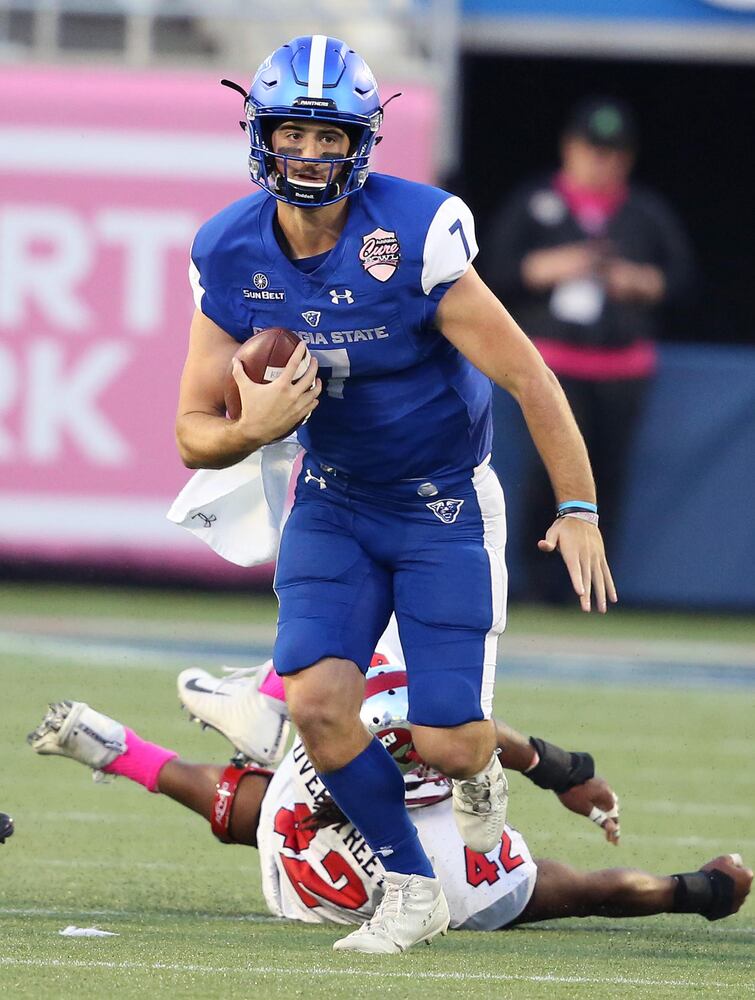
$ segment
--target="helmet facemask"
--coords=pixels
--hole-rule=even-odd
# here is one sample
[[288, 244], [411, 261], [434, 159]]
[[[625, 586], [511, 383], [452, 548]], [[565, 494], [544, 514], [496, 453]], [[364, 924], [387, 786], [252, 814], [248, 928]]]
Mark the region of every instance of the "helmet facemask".
[[[259, 113], [247, 102], [245, 108], [250, 139], [249, 171], [252, 181], [280, 200], [295, 205], [307, 207], [322, 207], [340, 201], [362, 187], [369, 172], [369, 156], [376, 139], [377, 123], [374, 128], [323, 117], [307, 115]], [[273, 151], [272, 133], [285, 122], [298, 120], [308, 124], [331, 125], [346, 133], [349, 138], [349, 150], [346, 156], [307, 157], [294, 154]], [[306, 182], [291, 177], [292, 166], [307, 163], [328, 167], [321, 182]]]

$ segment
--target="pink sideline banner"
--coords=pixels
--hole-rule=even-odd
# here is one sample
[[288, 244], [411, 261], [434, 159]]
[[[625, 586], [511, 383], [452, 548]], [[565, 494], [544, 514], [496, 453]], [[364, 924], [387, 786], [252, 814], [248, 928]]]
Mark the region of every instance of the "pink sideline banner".
[[[184, 571], [193, 576], [249, 579], [249, 573], [224, 562], [190, 534], [164, 519], [171, 501], [190, 476], [177, 458], [172, 426], [192, 307], [187, 275], [189, 246], [199, 225], [221, 207], [253, 190], [246, 169], [247, 139], [237, 126], [242, 102], [209, 74], [173, 75], [89, 69], [0, 68], [0, 551], [7, 559], [89, 562]], [[405, 91], [388, 109], [383, 142], [375, 152], [374, 169], [431, 182], [436, 99], [430, 88], [384, 84], [382, 94]]]

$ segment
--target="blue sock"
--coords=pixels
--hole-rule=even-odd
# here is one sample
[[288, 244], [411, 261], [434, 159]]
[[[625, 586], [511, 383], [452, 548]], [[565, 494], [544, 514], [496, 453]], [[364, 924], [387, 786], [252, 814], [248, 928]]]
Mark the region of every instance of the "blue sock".
[[378, 740], [374, 738], [370, 744], [355, 758], [342, 768], [320, 775], [324, 784], [339, 807], [360, 832], [371, 849], [381, 860], [387, 871], [434, 877], [431, 864], [420, 843], [416, 829], [410, 819], [404, 802], [405, 788], [401, 773], [390, 755]]

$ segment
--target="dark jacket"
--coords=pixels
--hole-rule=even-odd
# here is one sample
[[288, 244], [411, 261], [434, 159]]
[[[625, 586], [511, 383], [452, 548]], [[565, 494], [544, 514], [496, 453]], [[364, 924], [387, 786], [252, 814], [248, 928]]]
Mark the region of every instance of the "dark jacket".
[[550, 308], [551, 290], [540, 293], [525, 288], [521, 278], [521, 262], [529, 252], [585, 240], [591, 237], [580, 226], [559, 194], [553, 189], [551, 176], [544, 176], [518, 189], [495, 216], [488, 236], [484, 275], [488, 284], [531, 337], [553, 339], [564, 343], [594, 347], [624, 347], [638, 340], [655, 339], [659, 333], [663, 305], [683, 301], [691, 286], [693, 273], [692, 253], [685, 233], [672, 210], [659, 196], [636, 185], [630, 187], [628, 197], [609, 221], [599, 238], [610, 241], [617, 255], [637, 263], [652, 264], [663, 270], [666, 282], [665, 300], [657, 305], [613, 302], [607, 299], [598, 318], [590, 324], [568, 322], [554, 316]]

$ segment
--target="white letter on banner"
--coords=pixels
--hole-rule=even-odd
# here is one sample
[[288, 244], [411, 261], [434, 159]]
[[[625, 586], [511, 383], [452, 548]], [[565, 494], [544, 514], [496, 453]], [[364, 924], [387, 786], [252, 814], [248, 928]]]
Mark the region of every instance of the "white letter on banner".
[[[18, 394], [19, 381], [17, 364], [13, 353], [7, 348], [0, 345], [0, 414], [8, 412], [13, 404]], [[11, 435], [0, 426], [0, 460], [10, 460], [15, 457], [16, 449]]]
[[138, 335], [148, 335], [158, 331], [164, 318], [164, 293], [166, 285], [166, 251], [170, 248], [181, 248], [185, 257], [196, 228], [196, 221], [193, 216], [182, 212], [158, 212], [111, 209], [100, 212], [97, 218], [97, 227], [103, 238], [110, 243], [123, 245], [126, 257], [124, 275], [124, 325]]
[[24, 436], [27, 455], [31, 461], [43, 463], [55, 460], [61, 454], [63, 432], [68, 431], [84, 455], [96, 464], [109, 466], [122, 464], [129, 459], [131, 451], [128, 444], [97, 408], [95, 399], [130, 359], [131, 352], [126, 344], [112, 342], [96, 345], [81, 355], [75, 368], [66, 372], [62, 345], [48, 340], [35, 343], [29, 353], [28, 391], [24, 419]]
[[28, 306], [32, 301], [54, 327], [83, 333], [90, 322], [90, 312], [76, 287], [89, 274], [92, 264], [92, 249], [90, 241], [77, 215], [68, 209], [51, 206], [16, 205], [0, 211], [0, 326], [16, 327], [26, 323]]

